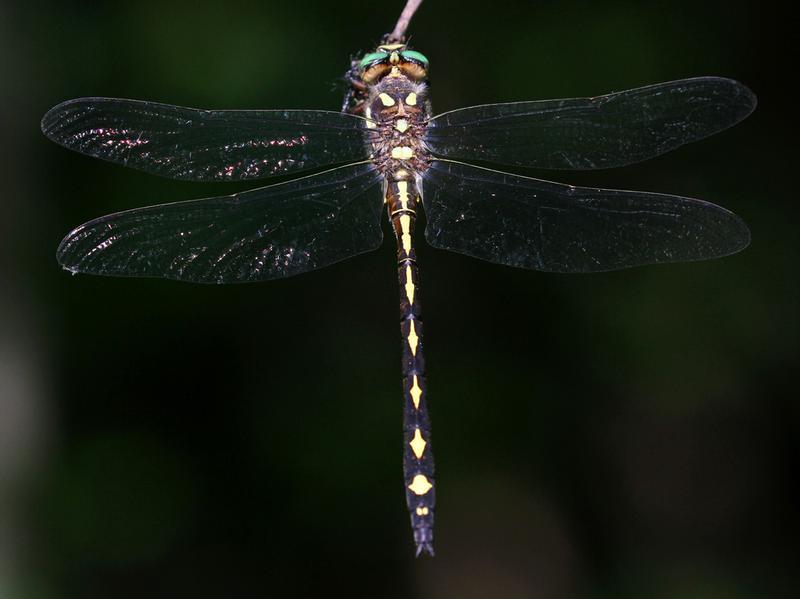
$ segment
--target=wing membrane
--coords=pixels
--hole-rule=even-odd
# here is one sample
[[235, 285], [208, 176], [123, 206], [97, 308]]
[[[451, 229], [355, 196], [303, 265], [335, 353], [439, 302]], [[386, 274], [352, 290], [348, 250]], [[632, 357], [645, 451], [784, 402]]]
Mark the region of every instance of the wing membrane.
[[748, 88], [733, 80], [714, 77], [702, 77], [663, 83], [597, 97], [496, 104], [470, 107], [441, 114], [430, 121], [426, 137], [427, 146], [436, 156], [466, 160], [479, 160], [526, 167], [579, 170], [617, 167], [649, 159], [691, 142], [699, 140], [732, 126], [750, 114], [756, 105], [756, 97]]
[[266, 280], [291, 276], [326, 266], [351, 256], [378, 248], [381, 242], [382, 178], [371, 164], [364, 163], [338, 168], [315, 175], [234, 195], [146, 207], [104, 216], [80, 226], [67, 235], [58, 248], [57, 259], [67, 270], [100, 275], [164, 278], [203, 283], [233, 283]]
[[109, 98], [83, 98], [64, 102], [51, 109], [42, 119], [42, 130], [47, 137], [65, 147], [87, 155], [169, 178], [194, 181], [250, 180], [323, 166], [366, 160], [364, 119], [344, 113], [312, 110], [201, 110], [151, 102]]
[[426, 238], [431, 245], [500, 264], [543, 271], [567, 273], [608, 271], [646, 264], [700, 260], [732, 254], [748, 246], [750, 233], [740, 218], [722, 207], [696, 199], [654, 193], [574, 187], [495, 171], [450, 161], [434, 161], [423, 177], [423, 202], [427, 219]]

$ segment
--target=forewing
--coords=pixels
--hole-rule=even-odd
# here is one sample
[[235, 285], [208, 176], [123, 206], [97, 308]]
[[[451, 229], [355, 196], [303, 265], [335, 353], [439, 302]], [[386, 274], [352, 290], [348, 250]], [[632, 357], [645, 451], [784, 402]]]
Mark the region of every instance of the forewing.
[[736, 124], [752, 112], [756, 104], [756, 97], [748, 88], [733, 80], [715, 77], [702, 77], [658, 84], [597, 97], [495, 104], [470, 107], [441, 114], [430, 121], [425, 140], [433, 155], [449, 158], [495, 162], [510, 165], [552, 169], [584, 170], [617, 167], [653, 158], [688, 143], [702, 139]]
[[144, 101], [108, 98], [82, 98], [61, 103], [50, 110], [42, 119], [42, 130], [47, 137], [65, 147], [87, 155], [169, 178], [193, 181], [235, 181], [256, 179], [330, 165], [365, 160], [368, 156], [365, 143], [365, 119], [344, 113], [311, 110], [202, 110]]
[[67, 270], [100, 275], [165, 278], [202, 283], [234, 283], [266, 280], [291, 276], [326, 266], [346, 258], [377, 248], [381, 244], [382, 178], [371, 164], [362, 163], [338, 168], [315, 175], [234, 195], [152, 206], [104, 216], [80, 226], [67, 235], [58, 248], [57, 259]]
[[696, 199], [654, 193], [574, 187], [500, 172], [449, 161], [434, 161], [424, 175], [422, 196], [427, 219], [426, 238], [431, 245], [500, 264], [543, 271], [567, 273], [607, 271], [647, 264], [701, 260], [731, 254], [748, 246], [749, 230], [740, 218], [722, 207]]

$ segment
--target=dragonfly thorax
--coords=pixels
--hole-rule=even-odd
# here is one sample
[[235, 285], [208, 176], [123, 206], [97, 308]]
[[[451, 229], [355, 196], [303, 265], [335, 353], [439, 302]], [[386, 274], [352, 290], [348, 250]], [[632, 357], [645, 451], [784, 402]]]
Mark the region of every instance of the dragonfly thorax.
[[394, 76], [390, 75], [383, 78], [375, 85], [370, 87], [365, 114], [368, 120], [368, 128], [375, 130], [375, 134], [372, 138], [372, 156], [375, 163], [382, 172], [394, 171], [400, 168], [409, 168], [418, 172], [423, 171], [427, 168], [428, 154], [422, 140], [430, 113], [430, 104], [427, 93], [427, 87], [424, 83], [412, 81], [401, 73]]

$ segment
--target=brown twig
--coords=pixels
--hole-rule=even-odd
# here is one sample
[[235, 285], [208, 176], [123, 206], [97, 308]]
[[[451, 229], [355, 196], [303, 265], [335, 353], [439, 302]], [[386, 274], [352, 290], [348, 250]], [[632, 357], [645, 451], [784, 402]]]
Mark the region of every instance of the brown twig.
[[386, 38], [386, 43], [401, 43], [405, 41], [405, 34], [407, 29], [414, 14], [421, 4], [423, 0], [407, 0], [406, 5], [401, 14], [393, 31]]

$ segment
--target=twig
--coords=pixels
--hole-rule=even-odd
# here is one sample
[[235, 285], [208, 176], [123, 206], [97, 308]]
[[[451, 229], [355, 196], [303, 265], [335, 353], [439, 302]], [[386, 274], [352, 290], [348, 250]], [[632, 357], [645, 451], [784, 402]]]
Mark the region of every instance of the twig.
[[407, 29], [414, 14], [421, 4], [423, 0], [407, 0], [406, 5], [401, 14], [393, 31], [386, 38], [386, 43], [401, 43], [405, 41], [405, 34]]

